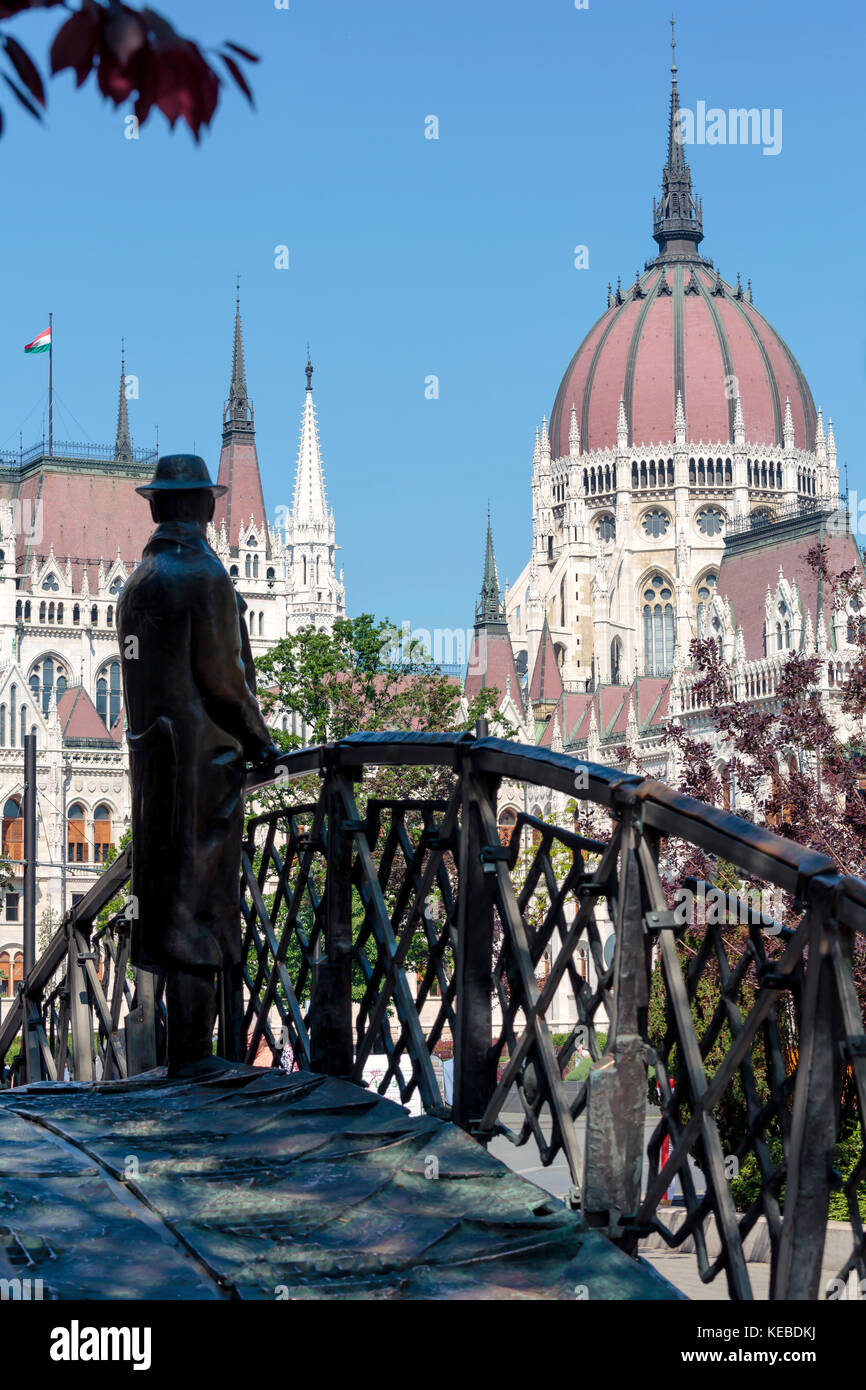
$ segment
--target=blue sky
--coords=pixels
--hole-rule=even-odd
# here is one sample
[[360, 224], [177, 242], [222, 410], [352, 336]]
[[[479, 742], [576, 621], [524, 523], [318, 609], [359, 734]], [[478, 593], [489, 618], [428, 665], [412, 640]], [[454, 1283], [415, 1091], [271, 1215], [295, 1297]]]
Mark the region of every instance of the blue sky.
[[[46, 358], [25, 358], [21, 347], [55, 316], [56, 437], [100, 441], [113, 439], [121, 335], [141, 394], [129, 407], [135, 443], [151, 443], [157, 422], [162, 452], [197, 448], [216, 469], [229, 371], [235, 276], [240, 271], [248, 375], [268, 512], [290, 502], [309, 339], [329, 498], [334, 508], [350, 613], [369, 611], [427, 629], [470, 625], [481, 574], [487, 501], [491, 503], [500, 576], [515, 578], [529, 554], [532, 437], [581, 338], [604, 309], [607, 282], [620, 274], [626, 285], [653, 250], [650, 208], [664, 162], [670, 57], [669, 4], [632, 0], [555, 1], [291, 0], [287, 11], [266, 0], [164, 0], [164, 13], [206, 46], [232, 39], [264, 56], [254, 73], [256, 111], [228, 87], [201, 147], [154, 115], [134, 142], [124, 138], [124, 113], [104, 103], [91, 83], [76, 93], [70, 73], [50, 82], [50, 113], [44, 130], [5, 100], [6, 128], [0, 144], [4, 188], [0, 448], [39, 440], [45, 408]], [[751, 276], [756, 303], [794, 350], [835, 433], [853, 488], [866, 492], [858, 441], [866, 436], [863, 243], [863, 12], [841, 0], [707, 4], [681, 0], [676, 8], [681, 102], [783, 109], [783, 145], [775, 158], [750, 145], [689, 149], [696, 191], [704, 198], [704, 251], [729, 279]], [[9, 25], [43, 64], [58, 11]], [[289, 246], [290, 269], [274, 269], [274, 247]], [[576, 244], [589, 246], [589, 269], [574, 270]], [[439, 140], [424, 139], [427, 116], [438, 116]], [[425, 378], [439, 377], [439, 399], [425, 399]]]

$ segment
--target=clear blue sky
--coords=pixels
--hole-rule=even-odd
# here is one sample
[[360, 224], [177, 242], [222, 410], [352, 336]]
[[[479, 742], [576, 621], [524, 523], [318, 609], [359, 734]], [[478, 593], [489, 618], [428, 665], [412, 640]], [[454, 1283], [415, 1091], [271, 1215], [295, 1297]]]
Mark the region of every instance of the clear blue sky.
[[[158, 421], [162, 451], [198, 449], [216, 469], [229, 371], [235, 271], [241, 271], [247, 366], [268, 512], [290, 502], [304, 385], [305, 344], [310, 340], [329, 497], [335, 512], [349, 607], [427, 628], [467, 626], [480, 583], [487, 500], [491, 499], [500, 575], [515, 578], [529, 554], [531, 442], [575, 348], [604, 307], [608, 279], [629, 281], [651, 253], [651, 203], [663, 165], [670, 62], [668, 0], [591, 0], [584, 11], [568, 0], [415, 0], [293, 0], [287, 12], [264, 0], [165, 0], [161, 8], [186, 32], [208, 45], [230, 38], [264, 56], [254, 73], [256, 111], [228, 87], [201, 147], [154, 114], [137, 143], [123, 138], [123, 114], [103, 102], [91, 82], [76, 93], [70, 73], [51, 81], [48, 126], [42, 130], [4, 99], [7, 121], [0, 147], [4, 192], [1, 447], [41, 437], [47, 359], [24, 357], [22, 348], [55, 314], [58, 438], [113, 439], [121, 335], [127, 339], [127, 370], [140, 376], [141, 397], [130, 405], [134, 441], [150, 444]], [[776, 158], [751, 145], [691, 149], [693, 179], [704, 204], [705, 250], [728, 279], [751, 276], [757, 305], [792, 347], [835, 430], [854, 487], [866, 494], [866, 474], [856, 443], [866, 438], [864, 314], [864, 16], [850, 1], [731, 0], [723, 6], [678, 0], [678, 61], [682, 104], [783, 108], [783, 148]], [[58, 10], [9, 24], [43, 62]], [[290, 270], [274, 270], [274, 246], [290, 247]], [[574, 245], [589, 246], [590, 269], [573, 269]], [[427, 375], [440, 377], [439, 400], [424, 399]], [[425, 116], [440, 121], [439, 141], [424, 139]]]

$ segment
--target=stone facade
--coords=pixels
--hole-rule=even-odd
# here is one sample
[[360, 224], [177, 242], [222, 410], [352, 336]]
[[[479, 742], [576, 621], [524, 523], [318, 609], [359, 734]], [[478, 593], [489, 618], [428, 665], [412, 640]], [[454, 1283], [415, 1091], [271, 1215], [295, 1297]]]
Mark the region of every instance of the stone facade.
[[[0, 460], [0, 802], [3, 808], [3, 848], [13, 861], [14, 887], [5, 895], [0, 922], [0, 975], [18, 979], [22, 960], [22, 846], [23, 734], [36, 732], [37, 748], [38, 857], [36, 914], [37, 952], [66, 909], [94, 883], [111, 844], [117, 844], [130, 823], [129, 784], [115, 615], [118, 596], [154, 526], [146, 503], [133, 489], [152, 476], [156, 454], [132, 447], [127, 412], [125, 368], [122, 363], [115, 447], [43, 446]], [[337, 572], [333, 513], [327, 509], [309, 362], [292, 509], [267, 521], [262, 494], [251, 404], [246, 391], [240, 310], [236, 307], [231, 384], [224, 417], [218, 478], [229, 490], [219, 501], [209, 539], [245, 600], [252, 650], [257, 655], [304, 625], [328, 626], [345, 612], [345, 585]], [[302, 734], [303, 728], [291, 711], [278, 711], [271, 722]], [[0, 1000], [5, 1005], [11, 991], [0, 978]]]

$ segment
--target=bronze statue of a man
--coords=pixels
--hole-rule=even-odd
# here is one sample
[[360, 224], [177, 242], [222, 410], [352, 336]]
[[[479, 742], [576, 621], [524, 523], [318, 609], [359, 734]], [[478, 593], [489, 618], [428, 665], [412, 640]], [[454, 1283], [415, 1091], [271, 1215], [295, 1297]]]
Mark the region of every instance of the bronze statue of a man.
[[216, 971], [229, 971], [240, 962], [240, 861], [243, 819], [244, 759], [258, 761], [276, 753], [252, 689], [253, 667], [239, 595], [205, 535], [217, 498], [225, 489], [212, 483], [204, 460], [191, 454], [160, 457], [152, 482], [135, 490], [148, 499], [156, 528], [121, 596], [117, 611], [132, 786], [132, 892], [138, 903], [131, 934], [131, 962], [140, 969], [166, 973], [168, 1075], [188, 1077], [213, 1068], [212, 1041], [216, 1010]]

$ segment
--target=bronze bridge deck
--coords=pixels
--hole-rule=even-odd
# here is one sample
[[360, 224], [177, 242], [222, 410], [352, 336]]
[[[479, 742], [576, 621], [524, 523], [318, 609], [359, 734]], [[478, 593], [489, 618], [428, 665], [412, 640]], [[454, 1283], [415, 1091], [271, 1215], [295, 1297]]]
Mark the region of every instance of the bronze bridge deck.
[[169, 1082], [162, 1071], [106, 1084], [42, 1083], [0, 1092], [0, 1279], [42, 1279], [45, 1299], [521, 1298], [664, 1299], [678, 1295], [646, 1267], [632, 1260], [547, 1193], [513, 1173], [457, 1127], [432, 1117], [413, 1118], [400, 1106], [356, 1085], [314, 1074], [239, 1067], [203, 1082]]

